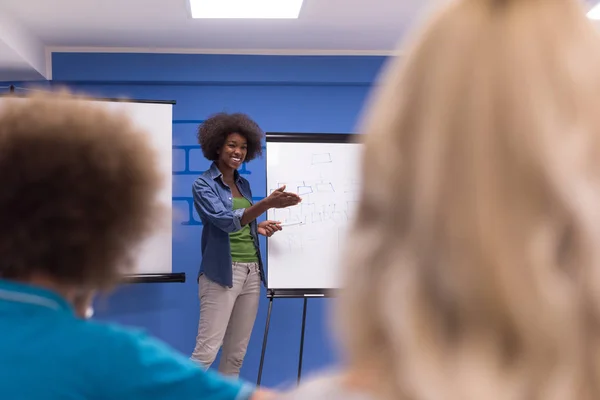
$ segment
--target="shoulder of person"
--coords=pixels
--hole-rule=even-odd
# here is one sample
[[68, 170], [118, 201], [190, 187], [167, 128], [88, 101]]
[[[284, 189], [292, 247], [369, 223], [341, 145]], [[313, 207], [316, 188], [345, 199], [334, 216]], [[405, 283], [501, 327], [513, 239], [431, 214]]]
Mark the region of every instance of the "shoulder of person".
[[198, 176], [194, 182], [194, 184], [201, 183], [205, 183], [210, 184], [211, 181], [213, 181], [213, 179], [211, 179], [210, 171], [208, 168], [207, 170], [202, 173], [202, 174]]
[[117, 325], [99, 323], [92, 321], [84, 321], [80, 326], [80, 333], [88, 335], [87, 343], [88, 349], [82, 352], [94, 368], [88, 371], [93, 377], [94, 385], [107, 398], [120, 398], [125, 395], [131, 398], [138, 398], [143, 395], [146, 399], [172, 399], [185, 400], [199, 397], [210, 400], [248, 399], [255, 388], [245, 383], [227, 379], [202, 369], [165, 343], [152, 337], [142, 330], [126, 328]]
[[153, 339], [143, 330], [139, 329], [127, 328], [114, 324], [103, 323], [90, 320], [82, 320], [76, 328], [79, 332], [82, 338], [87, 338], [86, 342], [92, 347], [97, 349], [94, 353], [100, 353], [96, 356], [103, 358], [106, 357], [106, 361], [110, 361], [111, 356], [115, 362], [120, 358], [137, 355], [144, 347], [163, 346], [161, 342]]
[[200, 191], [205, 190], [214, 190], [216, 183], [211, 177], [208, 171], [209, 170], [207, 170], [197, 178], [195, 180], [192, 185], [193, 189], [199, 193]]
[[169, 364], [182, 365], [186, 360], [166, 344], [152, 337], [142, 330], [122, 327], [116, 324], [103, 323], [91, 320], [82, 321], [74, 328], [80, 353], [90, 360], [93, 376], [101, 374], [105, 380], [115, 386], [127, 384], [124, 378], [131, 379], [138, 379], [144, 374], [147, 367], [154, 364], [160, 360]]

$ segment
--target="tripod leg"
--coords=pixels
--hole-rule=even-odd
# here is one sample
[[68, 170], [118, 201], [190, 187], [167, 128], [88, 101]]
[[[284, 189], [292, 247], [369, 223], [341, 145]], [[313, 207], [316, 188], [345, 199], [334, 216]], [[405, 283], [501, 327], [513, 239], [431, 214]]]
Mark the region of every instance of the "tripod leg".
[[299, 384], [300, 382], [302, 369], [303, 353], [304, 344], [305, 330], [306, 319], [307, 307], [307, 297], [304, 297], [303, 311], [302, 322], [301, 334], [300, 349], [299, 355], [298, 374], [298, 378], [297, 383]]
[[261, 382], [265, 355], [267, 343], [271, 314], [273, 302], [273, 297], [270, 297], [269, 300], [268, 312], [266, 322], [264, 335], [263, 340], [261, 355], [259, 368], [257, 382], [257, 386], [260, 386]]

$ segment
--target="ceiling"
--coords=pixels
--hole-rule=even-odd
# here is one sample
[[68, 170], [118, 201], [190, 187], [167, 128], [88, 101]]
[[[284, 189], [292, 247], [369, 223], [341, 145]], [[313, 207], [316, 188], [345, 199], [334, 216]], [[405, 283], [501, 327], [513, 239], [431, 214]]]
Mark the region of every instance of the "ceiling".
[[[190, 16], [187, 0], [0, 0], [0, 81], [5, 80], [9, 70], [13, 79], [20, 69], [24, 75], [50, 78], [46, 72], [47, 52], [55, 50], [82, 51], [134, 51], [279, 54], [380, 54], [389, 52], [423, 7], [437, 0], [305, 0], [298, 20], [194, 20]], [[31, 59], [42, 56], [43, 61]]]
[[305, 0], [298, 20], [195, 20], [190, 17], [187, 0], [0, 0], [0, 81], [51, 78], [49, 64], [52, 51], [155, 52], [190, 53], [305, 54], [388, 54], [407, 30], [413, 25], [427, 8], [445, 0]]

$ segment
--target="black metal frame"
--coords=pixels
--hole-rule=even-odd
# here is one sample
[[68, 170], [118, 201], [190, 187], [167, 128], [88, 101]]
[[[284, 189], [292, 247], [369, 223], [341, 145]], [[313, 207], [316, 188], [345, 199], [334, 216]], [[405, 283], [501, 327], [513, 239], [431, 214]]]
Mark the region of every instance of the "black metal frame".
[[[92, 97], [90, 98], [84, 98], [84, 99], [96, 101], [118, 102], [133, 103], [158, 104], [169, 104], [176, 105], [176, 100], [155, 100], [139, 99], [117, 98], [102, 98]], [[18, 94], [14, 91], [17, 89], [29, 90], [30, 89], [16, 87], [13, 85], [9, 85], [9, 94], [15, 97], [23, 96], [25, 95]], [[5, 96], [0, 94], [0, 97]]]
[[304, 143], [338, 143], [342, 144], [347, 143], [354, 143], [353, 139], [358, 138], [361, 134], [343, 133], [294, 133], [272, 132], [266, 132], [266, 142], [271, 142]]
[[[268, 263], [267, 261], [266, 282], [267, 280], [267, 297], [269, 300], [268, 312], [266, 321], [257, 380], [257, 385], [261, 384], [263, 370], [273, 303], [274, 298], [303, 298], [303, 307], [300, 344], [298, 367], [297, 383], [301, 381], [306, 320], [308, 301], [309, 298], [325, 298], [334, 297], [337, 291], [334, 289], [314, 289], [300, 288], [290, 289], [268, 288]], [[265, 142], [303, 143], [357, 143], [358, 134], [338, 133], [340, 134], [330, 133], [267, 133]], [[268, 183], [268, 171], [266, 171], [265, 178]], [[268, 255], [268, 238], [267, 240], [267, 257]]]
[[155, 274], [138, 274], [126, 275], [123, 279], [123, 283], [186, 283], [186, 273], [157, 273]]
[[328, 289], [324, 290], [316, 289], [299, 290], [295, 289], [267, 289], [267, 297], [269, 300], [268, 310], [264, 333], [257, 382], [258, 387], [261, 383], [267, 344], [271, 316], [274, 298], [303, 298], [303, 307], [300, 344], [297, 377], [297, 383], [300, 383], [302, 371], [304, 343], [306, 322], [307, 307], [309, 298], [326, 298], [335, 297], [337, 291]]

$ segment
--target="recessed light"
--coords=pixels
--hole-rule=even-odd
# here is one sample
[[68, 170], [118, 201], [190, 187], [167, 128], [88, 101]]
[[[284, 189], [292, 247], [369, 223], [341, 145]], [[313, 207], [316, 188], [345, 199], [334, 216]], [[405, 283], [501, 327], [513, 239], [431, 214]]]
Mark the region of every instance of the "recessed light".
[[591, 8], [587, 14], [587, 17], [594, 20], [600, 20], [600, 3], [598, 3], [592, 9]]
[[213, 19], [217, 18], [230, 19], [296, 19], [299, 15], [303, 0], [190, 0], [191, 13], [193, 18], [209, 18]]

